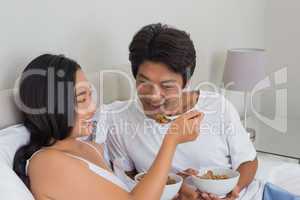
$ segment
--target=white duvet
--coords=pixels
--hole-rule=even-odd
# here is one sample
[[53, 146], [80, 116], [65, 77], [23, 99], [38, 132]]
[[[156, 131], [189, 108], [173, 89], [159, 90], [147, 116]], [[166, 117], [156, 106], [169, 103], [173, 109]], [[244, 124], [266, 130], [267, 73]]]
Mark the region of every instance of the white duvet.
[[295, 163], [290, 162], [282, 160], [276, 157], [268, 156], [260, 156], [259, 154], [259, 166], [256, 178], [269, 182], [270, 182], [294, 194], [299, 195], [300, 195], [300, 165], [295, 162]]

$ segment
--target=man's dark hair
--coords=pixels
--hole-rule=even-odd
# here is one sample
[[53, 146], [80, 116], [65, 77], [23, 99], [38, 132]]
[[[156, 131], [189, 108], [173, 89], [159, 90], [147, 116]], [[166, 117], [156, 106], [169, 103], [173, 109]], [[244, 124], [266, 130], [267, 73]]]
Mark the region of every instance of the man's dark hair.
[[179, 30], [171, 27], [167, 25], [163, 25], [160, 23], [156, 24], [151, 24], [144, 27], [139, 31], [135, 35], [129, 47], [130, 54], [129, 55], [129, 59], [131, 63], [132, 71], [135, 78], [137, 74], [139, 67], [143, 62], [148, 61], [158, 62], [162, 63], [166, 65], [173, 71], [182, 75], [184, 84], [185, 86], [188, 79], [189, 80], [193, 74], [195, 68], [196, 62], [196, 54], [193, 42], [190, 38], [189, 34], [184, 31]]

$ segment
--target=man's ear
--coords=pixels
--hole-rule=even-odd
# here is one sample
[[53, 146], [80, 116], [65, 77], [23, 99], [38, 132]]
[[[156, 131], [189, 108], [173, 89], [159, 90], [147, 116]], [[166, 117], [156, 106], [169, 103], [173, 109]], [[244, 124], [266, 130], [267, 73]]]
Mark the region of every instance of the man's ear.
[[191, 90], [191, 83], [190, 79], [188, 80], [187, 80], [186, 84], [183, 89], [182, 91], [184, 92], [187, 91]]

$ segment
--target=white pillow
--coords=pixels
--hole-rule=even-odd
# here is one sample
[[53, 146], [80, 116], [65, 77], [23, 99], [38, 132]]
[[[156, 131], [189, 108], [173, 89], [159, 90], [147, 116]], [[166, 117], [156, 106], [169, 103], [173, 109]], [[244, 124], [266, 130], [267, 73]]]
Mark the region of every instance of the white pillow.
[[29, 134], [26, 128], [22, 125], [17, 125], [1, 130], [0, 131], [0, 199], [11, 200], [34, 200], [33, 196], [27, 188], [15, 173], [12, 169], [15, 152], [16, 152], [18, 148], [27, 143], [29, 139]]

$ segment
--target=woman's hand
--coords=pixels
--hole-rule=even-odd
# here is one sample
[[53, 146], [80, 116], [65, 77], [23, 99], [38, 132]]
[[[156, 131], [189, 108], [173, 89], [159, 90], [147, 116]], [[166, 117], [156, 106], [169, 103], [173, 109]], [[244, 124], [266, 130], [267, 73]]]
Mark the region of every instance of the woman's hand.
[[192, 141], [196, 139], [199, 135], [199, 133], [200, 123], [203, 118], [204, 114], [200, 112], [195, 111], [191, 111], [182, 115], [172, 122], [166, 136], [166, 140], [172, 141], [176, 144], [175, 145]]

